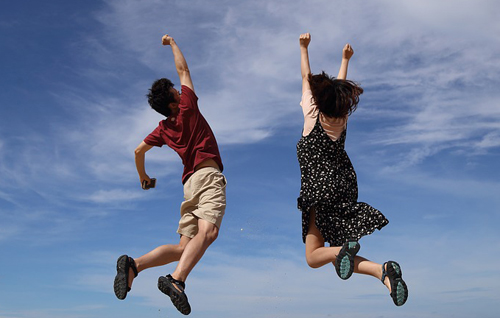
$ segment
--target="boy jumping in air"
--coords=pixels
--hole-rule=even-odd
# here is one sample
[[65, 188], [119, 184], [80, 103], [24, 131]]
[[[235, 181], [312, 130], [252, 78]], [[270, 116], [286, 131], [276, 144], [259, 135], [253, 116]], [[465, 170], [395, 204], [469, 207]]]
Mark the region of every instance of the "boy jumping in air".
[[173, 84], [169, 79], [163, 78], [155, 81], [149, 91], [148, 102], [153, 109], [166, 117], [139, 145], [135, 151], [135, 161], [141, 184], [146, 188], [153, 184], [145, 169], [145, 154], [154, 146], [160, 147], [166, 145], [176, 151], [182, 160], [184, 167], [182, 178], [185, 200], [181, 205], [179, 226], [177, 231], [180, 235], [180, 243], [160, 246], [140, 257], [135, 259], [126, 255], [119, 256], [117, 263], [117, 273], [114, 283], [115, 294], [120, 299], [124, 299], [130, 290], [134, 279], [138, 273], [148, 268], [159, 266], [178, 261], [175, 271], [171, 274], [159, 277], [158, 288], [169, 297], [176, 308], [184, 315], [188, 315], [191, 310], [185, 291], [185, 282], [189, 274], [208, 248], [217, 238], [226, 205], [226, 180], [222, 172], [223, 166], [215, 137], [209, 125], [199, 110], [193, 84], [185, 58], [173, 38], [165, 34], [162, 38], [162, 44], [171, 47], [177, 72], [181, 83], [181, 92], [173, 88]]

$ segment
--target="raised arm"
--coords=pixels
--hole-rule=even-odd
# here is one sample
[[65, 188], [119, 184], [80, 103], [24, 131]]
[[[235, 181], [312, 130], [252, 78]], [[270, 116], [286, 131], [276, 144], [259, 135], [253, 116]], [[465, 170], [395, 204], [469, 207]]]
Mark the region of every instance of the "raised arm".
[[343, 49], [342, 60], [337, 79], [340, 79], [345, 80], [347, 76], [348, 65], [350, 59], [354, 53], [354, 52], [350, 44], [346, 44]]
[[308, 50], [308, 46], [311, 40], [311, 37], [309, 33], [301, 34], [299, 39], [301, 58], [301, 64], [302, 86], [302, 93], [308, 90], [310, 90], [309, 77], [311, 73], [309, 61]]
[[162, 45], [170, 45], [174, 56], [174, 60], [177, 72], [178, 73], [181, 85], [185, 85], [194, 91], [194, 87], [192, 81], [187, 63], [181, 51], [172, 37], [167, 34], [162, 37]]

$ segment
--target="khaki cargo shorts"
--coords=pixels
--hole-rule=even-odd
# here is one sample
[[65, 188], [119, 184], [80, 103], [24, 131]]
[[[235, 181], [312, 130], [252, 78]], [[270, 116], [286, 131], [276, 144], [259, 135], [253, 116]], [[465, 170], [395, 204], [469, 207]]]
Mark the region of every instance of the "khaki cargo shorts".
[[218, 169], [211, 167], [206, 167], [200, 169], [190, 176], [184, 186], [184, 201], [180, 207], [181, 217], [177, 233], [192, 238], [198, 233], [198, 219], [202, 219], [216, 225], [219, 229], [225, 212], [226, 202], [226, 180], [224, 176]]

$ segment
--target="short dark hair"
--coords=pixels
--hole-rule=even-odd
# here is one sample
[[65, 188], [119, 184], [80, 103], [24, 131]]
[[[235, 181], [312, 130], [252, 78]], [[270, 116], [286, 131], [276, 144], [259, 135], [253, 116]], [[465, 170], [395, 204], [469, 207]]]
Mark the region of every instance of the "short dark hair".
[[170, 103], [175, 102], [174, 95], [171, 93], [170, 88], [173, 88], [174, 84], [170, 80], [165, 78], [162, 78], [155, 81], [152, 85], [147, 96], [149, 105], [156, 111], [166, 117], [170, 116], [171, 112], [170, 108], [168, 107]]
[[338, 79], [331, 77], [323, 71], [321, 74], [311, 75], [309, 77], [309, 82], [314, 99], [320, 112], [330, 117], [340, 118], [349, 115], [356, 110], [359, 99], [359, 95], [363, 94], [363, 89], [356, 83], [352, 81]]

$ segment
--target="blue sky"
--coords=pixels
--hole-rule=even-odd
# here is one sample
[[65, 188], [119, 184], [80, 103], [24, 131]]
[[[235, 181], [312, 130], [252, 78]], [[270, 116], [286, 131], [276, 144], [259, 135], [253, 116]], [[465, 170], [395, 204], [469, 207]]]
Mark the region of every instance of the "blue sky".
[[[145, 95], [153, 80], [168, 76], [178, 83], [170, 49], [161, 46], [161, 36], [167, 32], [175, 38], [188, 60], [201, 109], [218, 138], [228, 180], [228, 206], [219, 237], [188, 279], [187, 290], [193, 309], [191, 317], [420, 317], [497, 317], [500, 291], [500, 236], [497, 225], [500, 220], [500, 43], [499, 4], [495, 1], [399, 1], [393, 0], [359, 1], [117, 1], [17, 1], [4, 2], [0, 15], [0, 220], [0, 318], [181, 317], [156, 286], [157, 277], [172, 272], [175, 264], [142, 272], [125, 302], [116, 300], [112, 287], [117, 256], [126, 253], [136, 258], [160, 244], [175, 242], [179, 207], [182, 199], [181, 162], [169, 148], [154, 149], [147, 154], [147, 172], [158, 179], [156, 190], [141, 191], [133, 159], [133, 150], [162, 118], [148, 108]], [[380, 263], [392, 259], [400, 262], [411, 293], [406, 306], [395, 308], [384, 286], [374, 278], [355, 275], [347, 281], [340, 281], [331, 266], [313, 270], [306, 266], [296, 199], [301, 181], [294, 148], [301, 134], [299, 34], [311, 32], [310, 59], [313, 72], [337, 73], [343, 45], [349, 41], [355, 50], [347, 77], [361, 83], [365, 90], [357, 111], [350, 119], [346, 147], [358, 174], [360, 199], [380, 209], [391, 222], [383, 230], [361, 240], [361, 255]]]

